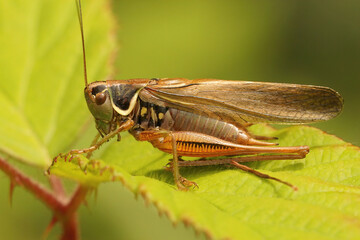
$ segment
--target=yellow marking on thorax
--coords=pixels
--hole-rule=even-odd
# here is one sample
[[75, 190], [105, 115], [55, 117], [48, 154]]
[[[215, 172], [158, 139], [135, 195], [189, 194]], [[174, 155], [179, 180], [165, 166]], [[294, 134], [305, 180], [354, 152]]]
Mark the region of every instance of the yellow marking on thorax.
[[140, 113], [143, 118], [147, 113], [147, 108], [145, 107], [143, 107], [142, 106], [141, 111]]
[[158, 117], [161, 121], [164, 117], [164, 114], [163, 113], [159, 113], [158, 116]]

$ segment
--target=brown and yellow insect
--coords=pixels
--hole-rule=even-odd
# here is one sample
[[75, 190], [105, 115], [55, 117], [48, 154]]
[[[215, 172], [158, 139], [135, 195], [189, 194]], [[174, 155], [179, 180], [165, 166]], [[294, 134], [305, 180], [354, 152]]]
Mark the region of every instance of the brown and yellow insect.
[[[309, 146], [275, 147], [276, 143], [266, 142], [271, 138], [252, 135], [246, 128], [252, 124], [257, 123], [275, 123], [298, 124], [329, 120], [341, 112], [343, 104], [343, 98], [335, 91], [326, 87], [306, 85], [241, 81], [229, 81], [209, 79], [203, 79], [191, 80], [178, 78], [170, 79], [136, 79], [92, 82], [88, 84], [87, 80], [81, 7], [79, 1], [78, 10], [83, 48], [85, 84], [84, 92], [88, 107], [95, 119], [97, 129], [101, 135], [102, 139], [89, 148], [80, 150], [73, 150], [65, 156], [91, 152], [97, 149], [102, 144], [123, 131], [128, 131], [139, 141], [148, 141], [156, 148], [174, 156], [168, 167], [173, 174], [176, 185], [180, 190], [197, 184], [182, 177], [179, 172], [179, 167], [229, 164], [258, 176], [278, 181], [296, 189], [293, 185], [250, 168], [240, 163], [252, 161], [296, 159], [304, 158], [309, 151]], [[200, 157], [200, 160], [188, 161], [178, 161], [179, 156]], [[206, 159], [210, 157], [221, 157], [216, 159]]]

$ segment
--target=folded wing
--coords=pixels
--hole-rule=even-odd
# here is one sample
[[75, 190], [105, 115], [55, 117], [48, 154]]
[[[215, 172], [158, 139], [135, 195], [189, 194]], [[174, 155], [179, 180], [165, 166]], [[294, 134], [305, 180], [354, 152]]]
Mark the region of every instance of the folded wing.
[[200, 114], [230, 122], [247, 123], [281, 123], [292, 124], [307, 123], [328, 120], [336, 116], [341, 112], [343, 104], [343, 100], [339, 93], [329, 88], [317, 86], [292, 84], [259, 82], [237, 81], [230, 81], [206, 79], [191, 80], [183, 79], [161, 79], [145, 87], [140, 94], [140, 97], [154, 103]]

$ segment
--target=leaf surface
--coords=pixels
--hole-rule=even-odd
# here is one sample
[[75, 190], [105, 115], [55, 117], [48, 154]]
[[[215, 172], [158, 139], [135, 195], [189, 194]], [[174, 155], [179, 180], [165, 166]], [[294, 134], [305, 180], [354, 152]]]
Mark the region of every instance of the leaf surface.
[[50, 172], [93, 186], [106, 181], [122, 181], [133, 193], [141, 195], [148, 201], [154, 204], [174, 222], [190, 223], [198, 230], [216, 239], [228, 238], [233, 239], [259, 239], [263, 238], [276, 239], [357, 239], [360, 235], [360, 191], [359, 186], [360, 170], [359, 166], [360, 156], [359, 148], [351, 145], [336, 137], [325, 133], [318, 129], [305, 126], [295, 126], [279, 130], [263, 125], [252, 126], [253, 133], [266, 133], [279, 138], [278, 142], [283, 146], [309, 145], [311, 150], [305, 159], [298, 160], [254, 162], [247, 165], [265, 173], [292, 183], [300, 189], [296, 192], [284, 185], [270, 180], [265, 180], [239, 170], [225, 167], [191, 167], [181, 169], [183, 176], [197, 183], [199, 188], [184, 193], [175, 189], [171, 173], [163, 169], [171, 156], [160, 152], [147, 143], [137, 142], [129, 135], [125, 133], [121, 142], [112, 142], [97, 156], [98, 160], [89, 161], [83, 157], [78, 161], [69, 162], [59, 161]]
[[[44, 168], [48, 167], [54, 155], [69, 148], [82, 132], [84, 124], [90, 119], [86, 105], [83, 99], [83, 92], [84, 84], [83, 75], [81, 41], [75, 3], [71, 1], [64, 2], [36, 0], [27, 2], [21, 1], [1, 1], [0, 6], [0, 41], [0, 99], [2, 107], [0, 114], [0, 149], [2, 153], [32, 165]], [[115, 41], [109, 34], [114, 26], [114, 21], [108, 13], [108, 3], [96, 1], [85, 1], [83, 8], [85, 6], [84, 19], [89, 79], [104, 79], [110, 68], [107, 64], [110, 54], [114, 51]]]

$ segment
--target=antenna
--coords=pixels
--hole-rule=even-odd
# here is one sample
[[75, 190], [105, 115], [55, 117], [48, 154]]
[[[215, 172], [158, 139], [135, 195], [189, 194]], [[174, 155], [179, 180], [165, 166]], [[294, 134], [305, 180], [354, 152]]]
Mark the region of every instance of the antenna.
[[83, 56], [84, 74], [85, 83], [85, 87], [86, 89], [88, 85], [87, 76], [86, 60], [85, 49], [84, 37], [83, 26], [82, 12], [81, 7], [81, 0], [75, 0], [77, 8], [78, 17], [80, 26], [81, 34], [82, 44]]

